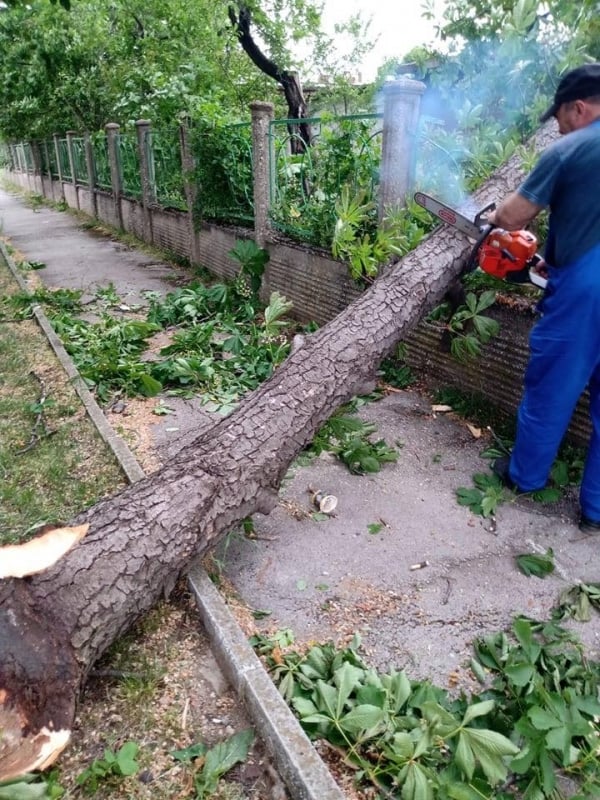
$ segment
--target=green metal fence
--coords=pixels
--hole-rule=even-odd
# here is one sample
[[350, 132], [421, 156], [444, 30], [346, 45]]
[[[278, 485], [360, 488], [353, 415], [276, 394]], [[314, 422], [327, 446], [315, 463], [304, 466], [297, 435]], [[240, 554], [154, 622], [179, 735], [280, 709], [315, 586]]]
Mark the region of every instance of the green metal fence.
[[[340, 209], [340, 198], [368, 210], [368, 228], [376, 228], [383, 134], [381, 113], [338, 117], [325, 116], [303, 120], [311, 128], [311, 147], [299, 146], [297, 120], [271, 120], [268, 133], [269, 153], [270, 220], [273, 227], [300, 241], [330, 249]], [[146, 131], [142, 144], [146, 155], [152, 197], [164, 207], [186, 210], [185, 178], [196, 184], [195, 218], [251, 226], [254, 221], [252, 131], [251, 122], [234, 125], [219, 124], [197, 121], [187, 129], [190, 151], [196, 165], [194, 175], [184, 175], [179, 126]], [[460, 179], [465, 153], [436, 122], [423, 117], [416, 140], [415, 177], [416, 188], [439, 195], [448, 202], [459, 199], [463, 188]], [[84, 137], [71, 137], [71, 156], [66, 137], [39, 143], [42, 173], [58, 177], [59, 171], [64, 180], [89, 186]], [[123, 195], [139, 200], [143, 197], [137, 132], [124, 132], [116, 135], [118, 165], [121, 171]], [[96, 187], [111, 192], [112, 184], [107, 134], [99, 132], [90, 136]], [[33, 172], [35, 164], [31, 143], [10, 144], [7, 152], [16, 168], [24, 172]]]
[[165, 129], [153, 130], [147, 133], [148, 142], [147, 151], [150, 155], [149, 166], [151, 172], [150, 179], [154, 186], [157, 201], [164, 207], [182, 210], [188, 210], [185, 197], [179, 127]]
[[62, 179], [71, 181], [73, 176], [72, 177], [71, 165], [68, 152], [68, 143], [66, 138], [62, 138], [58, 140], [58, 155]]
[[120, 133], [117, 137], [117, 149], [119, 161], [121, 169], [123, 194], [136, 199], [140, 199], [142, 195], [142, 191], [140, 165], [137, 137], [136, 133]]
[[10, 145], [10, 151], [12, 156], [13, 162], [20, 171], [27, 172], [34, 172], [34, 161], [32, 147], [29, 142], [21, 142], [21, 143]]
[[90, 136], [95, 175], [95, 182], [97, 187], [108, 192], [112, 190], [112, 186], [107, 135], [103, 132], [97, 132]]
[[71, 152], [73, 163], [74, 176], [77, 184], [89, 186], [89, 178], [85, 153], [85, 141], [83, 137], [71, 137]]
[[325, 247], [331, 245], [336, 218], [335, 207], [343, 188], [347, 187], [352, 196], [360, 194], [363, 204], [376, 200], [381, 160], [382, 130], [382, 114], [368, 114], [329, 118], [323, 117], [303, 120], [311, 129], [311, 145], [296, 153], [298, 136], [295, 131], [296, 119], [272, 120], [269, 130], [270, 154], [269, 162], [271, 222], [274, 227], [297, 239]]
[[254, 220], [253, 197], [253, 178], [252, 135], [251, 122], [239, 124], [224, 125], [197, 123], [189, 129], [190, 145], [196, 164], [194, 179], [196, 183], [197, 193], [194, 215], [196, 219], [210, 219], [250, 226]]

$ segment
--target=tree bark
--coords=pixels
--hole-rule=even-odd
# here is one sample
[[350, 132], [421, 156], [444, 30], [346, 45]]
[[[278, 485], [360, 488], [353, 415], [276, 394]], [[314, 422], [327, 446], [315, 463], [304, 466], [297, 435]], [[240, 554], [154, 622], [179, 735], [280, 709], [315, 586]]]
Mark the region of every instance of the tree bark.
[[235, 29], [239, 41], [243, 49], [255, 65], [263, 72], [281, 85], [288, 107], [288, 118], [299, 120], [299, 124], [288, 126], [291, 137], [291, 152], [295, 154], [303, 153], [310, 146], [312, 137], [310, 125], [302, 120], [307, 117], [307, 103], [304, 96], [300, 79], [296, 73], [282, 69], [262, 52], [251, 34], [251, 11], [244, 3], [240, 3], [237, 8], [230, 4], [228, 11], [230, 19]]
[[[49, 764], [63, 748], [69, 736], [78, 692], [95, 660], [162, 596], [168, 596], [180, 574], [234, 525], [255, 512], [268, 513], [276, 504], [279, 485], [291, 462], [338, 407], [353, 396], [373, 386], [378, 363], [410, 332], [426, 311], [441, 300], [450, 282], [459, 274], [472, 245], [449, 227], [439, 228], [414, 251], [384, 272], [364, 295], [307, 340], [274, 374], [211, 430], [200, 435], [163, 468], [78, 516], [72, 524], [89, 524], [88, 534], [54, 566], [32, 577], [0, 581], [0, 780]], [[515, 187], [521, 175], [517, 158], [513, 158], [478, 195], [483, 200], [502, 197]]]

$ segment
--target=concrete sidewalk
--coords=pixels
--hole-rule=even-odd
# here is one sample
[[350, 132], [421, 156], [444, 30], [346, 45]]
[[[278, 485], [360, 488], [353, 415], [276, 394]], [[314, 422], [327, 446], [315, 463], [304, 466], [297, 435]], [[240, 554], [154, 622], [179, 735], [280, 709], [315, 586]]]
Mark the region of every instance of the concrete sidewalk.
[[[576, 526], [577, 504], [574, 492], [556, 507], [544, 507], [528, 499], [512, 497], [498, 509], [496, 521], [484, 520], [456, 503], [457, 488], [472, 486], [472, 475], [490, 468], [481, 455], [489, 441], [475, 438], [465, 422], [451, 413], [435, 413], [427, 396], [405, 390], [362, 408], [360, 416], [377, 424], [378, 437], [399, 448], [398, 461], [369, 476], [354, 476], [326, 454], [307, 467], [295, 467], [283, 484], [280, 505], [267, 517], [255, 515], [256, 539], [230, 535], [220, 546], [218, 556], [226, 575], [249, 607], [270, 612], [259, 625], [266, 631], [289, 626], [300, 641], [348, 640], [355, 631], [361, 633], [367, 660], [380, 669], [405, 668], [411, 677], [429, 677], [440, 685], [458, 682], [468, 687], [472, 680], [468, 666], [474, 638], [506, 627], [517, 613], [546, 620], [561, 591], [576, 583], [597, 581], [600, 538], [582, 535]], [[15, 197], [1, 193], [0, 212], [4, 234], [29, 259], [47, 263], [38, 275], [48, 286], [93, 289], [111, 283], [126, 302], [143, 302], [143, 290], [168, 291], [185, 276], [148, 256], [80, 229], [72, 217], [43, 207], [34, 213]], [[211, 419], [197, 402], [176, 402], [177, 415], [155, 419], [150, 433], [163, 461]], [[525, 577], [515, 566], [515, 554], [545, 551], [553, 548], [557, 570], [545, 580]], [[311, 493], [315, 488], [339, 498], [334, 517], [315, 521]], [[576, 627], [592, 656], [600, 653], [600, 616], [595, 614], [591, 622]]]

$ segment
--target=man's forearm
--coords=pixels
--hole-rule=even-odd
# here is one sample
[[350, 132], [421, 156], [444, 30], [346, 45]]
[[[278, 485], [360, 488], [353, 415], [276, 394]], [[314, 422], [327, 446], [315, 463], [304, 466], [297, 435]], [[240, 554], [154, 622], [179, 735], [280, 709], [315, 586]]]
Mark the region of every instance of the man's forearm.
[[489, 222], [499, 227], [509, 230], [518, 230], [527, 226], [542, 209], [542, 207], [535, 204], [528, 200], [517, 192], [513, 192], [504, 199], [495, 211], [488, 215]]

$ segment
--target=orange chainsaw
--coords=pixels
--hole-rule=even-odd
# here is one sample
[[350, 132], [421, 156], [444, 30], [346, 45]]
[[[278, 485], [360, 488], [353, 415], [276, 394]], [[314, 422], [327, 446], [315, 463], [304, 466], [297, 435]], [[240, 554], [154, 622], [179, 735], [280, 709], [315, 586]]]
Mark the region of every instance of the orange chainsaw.
[[436, 199], [418, 191], [414, 196], [414, 201], [445, 223], [451, 225], [475, 241], [471, 254], [463, 272], [468, 272], [478, 268], [494, 277], [514, 283], [530, 282], [541, 288], [545, 288], [547, 281], [536, 269], [536, 265], [543, 259], [537, 253], [537, 238], [528, 230], [507, 231], [485, 222], [485, 214], [495, 208], [495, 204], [491, 203], [479, 211], [472, 220]]

